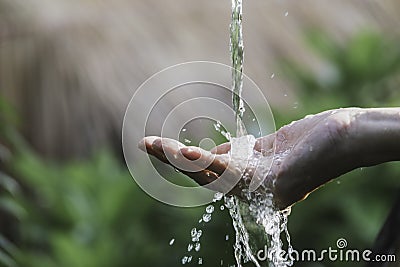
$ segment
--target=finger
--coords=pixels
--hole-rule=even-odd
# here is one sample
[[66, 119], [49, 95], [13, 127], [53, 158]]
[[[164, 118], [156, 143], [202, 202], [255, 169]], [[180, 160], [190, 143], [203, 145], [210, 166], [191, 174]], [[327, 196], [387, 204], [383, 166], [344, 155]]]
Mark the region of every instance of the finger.
[[138, 147], [138, 148], [145, 152], [149, 151], [147, 150], [152, 150], [152, 145], [155, 140], [160, 138], [161, 137], [153, 136], [149, 136], [144, 138], [139, 142]]
[[188, 146], [190, 147], [185, 147], [181, 148], [181, 151], [184, 157], [188, 159], [193, 161], [197, 160], [202, 157], [203, 153], [204, 152], [206, 152], [200, 148], [192, 146]]
[[153, 147], [151, 148], [160, 152], [166, 153], [170, 153], [172, 155], [178, 154], [180, 148], [185, 147], [185, 145], [175, 140], [168, 138], [158, 138], [154, 140], [151, 147]]
[[228, 166], [230, 158], [228, 155], [224, 154], [220, 155], [214, 155], [215, 158], [214, 159], [211, 163], [208, 169], [218, 174], [218, 175], [222, 175], [225, 171]]
[[211, 163], [214, 159], [214, 155], [209, 152], [197, 147], [187, 147], [183, 144], [175, 140], [167, 138], [159, 138], [154, 141], [152, 145], [152, 149], [165, 156], [169, 164], [181, 171], [194, 172], [205, 170]]
[[[149, 136], [151, 137], [146, 137], [139, 142], [139, 148], [149, 154], [181, 171], [188, 170], [194, 171], [198, 171], [204, 169], [199, 167], [195, 164], [183, 157], [180, 151], [180, 148], [185, 147], [183, 144], [175, 140], [167, 138], [163, 138], [155, 136]], [[209, 162], [213, 161], [211, 159]]]
[[197, 147], [185, 147], [181, 149], [183, 156], [190, 160], [194, 160], [191, 162], [200, 167], [205, 162], [210, 162], [206, 168], [200, 171], [196, 172], [182, 172], [195, 180], [198, 184], [203, 185], [208, 185], [207, 188], [211, 189], [216, 191], [225, 192], [224, 184], [218, 183], [211, 183], [213, 182], [221, 177], [222, 173], [223, 175], [226, 170], [229, 162], [229, 155], [216, 155]]
[[193, 163], [200, 167], [203, 162], [207, 162], [211, 163], [207, 166], [202, 166], [205, 167], [209, 170], [216, 173], [218, 175], [222, 175], [223, 171], [224, 172], [228, 165], [229, 161], [229, 156], [227, 155], [219, 155], [213, 154], [210, 152], [197, 147], [182, 147], [181, 151], [184, 157], [188, 159], [193, 161]]
[[216, 154], [225, 154], [229, 152], [231, 148], [231, 144], [228, 142], [226, 143], [224, 143], [215, 147], [210, 150], [211, 153]]
[[194, 180], [197, 183], [202, 186], [209, 184], [218, 179], [218, 175], [216, 173], [206, 170], [202, 170], [204, 171], [196, 172], [189, 172], [183, 171], [182, 173], [188, 176]]
[[140, 149], [145, 152], [156, 157], [158, 159], [166, 163], [169, 163], [163, 152], [153, 148], [153, 145], [156, 140], [160, 139], [160, 137], [154, 136], [148, 136], [150, 137], [146, 137], [141, 140], [138, 145], [139, 149]]
[[223, 174], [227, 167], [230, 159], [228, 155], [215, 155], [210, 152], [200, 148], [196, 147], [188, 147], [181, 143], [175, 140], [167, 138], [155, 138], [151, 146], [152, 150], [156, 152], [153, 154], [162, 160], [172, 165], [176, 168], [182, 171], [182, 170], [194, 172], [202, 170], [208, 170], [213, 172], [217, 174], [218, 176]]
[[[139, 148], [156, 157], [160, 160], [177, 168], [184, 174], [191, 178], [197, 183], [210, 189], [221, 192], [225, 191], [224, 184], [215, 183], [211, 183], [219, 178], [226, 170], [230, 159], [228, 155], [215, 155], [210, 152], [197, 147], [187, 147], [180, 143], [172, 139], [156, 137], [157, 136], [151, 136], [143, 139], [139, 144]], [[206, 169], [201, 168], [201, 170], [193, 172], [194, 171], [187, 171], [173, 165], [168, 159], [172, 159], [168, 156], [172, 156], [176, 160], [180, 161], [184, 158], [198, 167], [200, 163], [210, 162]], [[234, 187], [229, 193], [239, 195], [241, 192]], [[185, 168], [189, 165], [185, 164]], [[191, 168], [192, 170], [196, 168]]]
[[[227, 190], [234, 194], [240, 194], [241, 190], [236, 190], [232, 183], [238, 183], [234, 179], [238, 174], [234, 163], [229, 169], [228, 167], [230, 160], [230, 156], [226, 154], [217, 155], [210, 152], [197, 147], [185, 147], [181, 149], [183, 155], [188, 158], [196, 161], [192, 162], [196, 164], [200, 161], [205, 160], [212, 160], [207, 169], [201, 171], [193, 173], [183, 172], [194, 180], [201, 185], [206, 185], [207, 188], [216, 191], [223, 192], [227, 192]], [[224, 180], [220, 182], [213, 183], [215, 180], [223, 178]]]
[[254, 146], [254, 150], [255, 150], [262, 153], [265, 156], [271, 153], [273, 153], [273, 149], [276, 136], [275, 133], [262, 137], [258, 138]]

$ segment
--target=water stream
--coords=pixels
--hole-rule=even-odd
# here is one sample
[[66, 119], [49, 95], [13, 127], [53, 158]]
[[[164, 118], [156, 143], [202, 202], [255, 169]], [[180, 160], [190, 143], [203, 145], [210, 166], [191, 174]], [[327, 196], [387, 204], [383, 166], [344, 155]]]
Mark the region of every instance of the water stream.
[[246, 134], [243, 126], [241, 122], [243, 115], [245, 110], [243, 101], [241, 98], [243, 87], [243, 71], [244, 49], [243, 41], [242, 20], [242, 0], [232, 0], [232, 11], [230, 29], [230, 47], [232, 70], [232, 91], [233, 99], [232, 97], [233, 107], [236, 115], [237, 129], [236, 137], [242, 136]]
[[[242, 197], [246, 200], [246, 204], [236, 196], [227, 195], [225, 196], [221, 193], [215, 193], [214, 202], [224, 199], [224, 205], [220, 206], [221, 211], [226, 207], [229, 211], [235, 232], [234, 254], [236, 262], [235, 267], [241, 267], [247, 263], [252, 262], [254, 266], [284, 267], [294, 265], [290, 257], [292, 250], [287, 224], [290, 208], [284, 211], [278, 210], [273, 203], [273, 196], [270, 188], [262, 184], [257, 190], [251, 193], [246, 187], [242, 191]], [[266, 177], [271, 163], [271, 158], [267, 158], [253, 149], [256, 141], [254, 136], [248, 135], [242, 120], [245, 110], [244, 102], [241, 97], [243, 88], [243, 69], [244, 49], [242, 27], [242, 0], [232, 0], [232, 12], [230, 28], [230, 46], [232, 69], [232, 101], [236, 119], [236, 137], [232, 137], [231, 133], [223, 131], [219, 120], [214, 126], [231, 144], [230, 157], [232, 161], [238, 163], [236, 167], [240, 169], [243, 168], [243, 163], [247, 162], [247, 166], [257, 167], [257, 177]], [[182, 265], [195, 262], [199, 265], [203, 265], [203, 259], [195, 255], [201, 248], [200, 241], [202, 230], [194, 227], [190, 232], [191, 240], [187, 248], [187, 254], [181, 258]], [[208, 205], [198, 223], [207, 223], [211, 220], [214, 209], [214, 205]], [[252, 178], [248, 170], [242, 170], [242, 179]], [[275, 155], [273, 160], [279, 160], [284, 155]], [[173, 245], [175, 239], [171, 239], [168, 245]], [[259, 250], [263, 250], [260, 255]]]
[[[261, 229], [265, 237], [264, 241], [267, 249], [265, 257], [269, 263], [269, 267], [278, 267], [291, 266], [293, 263], [289, 256], [292, 250], [290, 242], [290, 238], [287, 227], [287, 222], [290, 209], [284, 211], [280, 211], [273, 206], [272, 195], [269, 189], [264, 187], [262, 190], [254, 192], [243, 190], [243, 196], [247, 199], [248, 205], [240, 203], [236, 196], [225, 196], [224, 201], [229, 210], [236, 236], [235, 235], [234, 253], [237, 267], [241, 267], [243, 263], [253, 262], [255, 266], [259, 267], [262, 259], [257, 258], [257, 250], [265, 248], [255, 242], [255, 247], [252, 249], [249, 231], [246, 229], [246, 222], [243, 218], [247, 220], [250, 218], [255, 222], [252, 224]], [[230, 46], [232, 69], [232, 100], [236, 118], [236, 138], [230, 138], [231, 146], [231, 151], [236, 151], [230, 155], [232, 160], [237, 161], [247, 161], [249, 165], [256, 166], [266, 160], [261, 153], [253, 150], [256, 140], [254, 136], [248, 135], [242, 122], [242, 118], [245, 111], [244, 104], [241, 96], [243, 88], [243, 70], [244, 50], [242, 24], [242, 0], [232, 0], [232, 12], [230, 28]], [[282, 234], [287, 238], [284, 242], [280, 239]], [[266, 176], [268, 171], [264, 168], [262, 175]], [[250, 175], [244, 171], [244, 177]], [[283, 249], [286, 242], [287, 250]], [[252, 228], [256, 235], [259, 233]]]

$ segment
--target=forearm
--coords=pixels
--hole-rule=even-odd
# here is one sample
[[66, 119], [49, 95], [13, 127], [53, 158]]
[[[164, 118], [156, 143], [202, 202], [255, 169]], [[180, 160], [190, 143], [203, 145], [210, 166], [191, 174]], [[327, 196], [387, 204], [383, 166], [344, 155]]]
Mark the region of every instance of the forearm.
[[351, 111], [351, 121], [345, 144], [346, 144], [347, 150], [345, 154], [355, 157], [359, 166], [354, 167], [371, 166], [390, 161], [396, 161], [400, 160], [400, 108], [376, 108], [374, 109], [362, 109]]
[[347, 108], [327, 112], [331, 114], [318, 123], [320, 127], [315, 127], [300, 140], [296, 148], [296, 153], [292, 153], [286, 160], [285, 164], [279, 170], [276, 176], [274, 191], [277, 204], [280, 208], [284, 208], [302, 199], [318, 187], [339, 176], [359, 167], [371, 166], [390, 161], [400, 160], [400, 108], [384, 108], [374, 109]]

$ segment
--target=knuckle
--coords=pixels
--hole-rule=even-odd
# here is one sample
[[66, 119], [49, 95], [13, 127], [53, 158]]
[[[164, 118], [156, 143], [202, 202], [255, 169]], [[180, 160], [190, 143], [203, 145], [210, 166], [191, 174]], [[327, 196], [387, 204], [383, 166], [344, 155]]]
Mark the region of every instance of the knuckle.
[[351, 128], [352, 122], [351, 115], [345, 112], [343, 112], [332, 115], [326, 119], [325, 126], [328, 138], [331, 143], [336, 144], [340, 143], [340, 142], [348, 137], [350, 126]]

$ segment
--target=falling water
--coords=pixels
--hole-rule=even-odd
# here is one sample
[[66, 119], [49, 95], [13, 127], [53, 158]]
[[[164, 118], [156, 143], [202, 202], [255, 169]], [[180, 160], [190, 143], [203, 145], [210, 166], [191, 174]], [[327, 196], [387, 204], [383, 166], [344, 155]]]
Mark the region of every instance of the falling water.
[[237, 138], [246, 134], [245, 128], [243, 127], [242, 120], [243, 114], [245, 110], [243, 101], [241, 98], [243, 87], [243, 71], [244, 49], [243, 41], [242, 24], [242, 0], [232, 0], [232, 11], [230, 29], [230, 50], [231, 54], [232, 74], [232, 86], [233, 98], [232, 100], [233, 104], [233, 108], [235, 112], [237, 125], [236, 136]]
[[[243, 100], [241, 98], [243, 87], [243, 68], [244, 50], [242, 28], [242, 0], [232, 0], [232, 12], [230, 28], [230, 46], [232, 69], [232, 100], [236, 118], [236, 138], [232, 138], [228, 135], [231, 146], [235, 153], [230, 155], [232, 160], [237, 161], [245, 161], [256, 166], [266, 159], [259, 153], [253, 150], [256, 139], [252, 136], [247, 134], [244, 126], [242, 122], [242, 118], [245, 111]], [[290, 255], [292, 248], [290, 244], [290, 237], [287, 228], [287, 220], [290, 210], [280, 211], [274, 207], [271, 194], [268, 188], [263, 187], [262, 191], [254, 192], [250, 192], [243, 190], [244, 197], [247, 198], [249, 205], [246, 212], [251, 214], [257, 224], [262, 227], [266, 237], [268, 247], [267, 258], [271, 267], [279, 267], [290, 266], [294, 263], [289, 257], [283, 258], [279, 256], [286, 253], [286, 256]], [[260, 266], [259, 259], [257, 259], [250, 245], [250, 238], [241, 213], [241, 208], [237, 196], [227, 196], [224, 198], [226, 207], [227, 207], [232, 218], [233, 226], [236, 233], [236, 238], [234, 246], [234, 253], [237, 266], [241, 267], [243, 263], [251, 261], [258, 267]], [[287, 252], [283, 248], [283, 243], [281, 240], [281, 232], [286, 236]], [[267, 175], [268, 170], [264, 170], [263, 177]], [[243, 176], [250, 175], [245, 172]]]
[[[242, 25], [242, 0], [232, 0], [232, 11], [230, 29], [230, 46], [232, 70], [232, 100], [236, 118], [236, 137], [239, 138], [246, 135], [246, 131], [242, 124], [242, 118], [245, 110], [243, 101], [241, 98], [243, 87], [243, 67], [244, 51]], [[240, 212], [240, 208], [238, 200], [236, 196], [227, 196], [225, 199], [225, 203], [229, 210], [230, 215], [232, 218], [233, 226], [236, 234], [236, 238], [234, 248], [234, 253], [237, 265], [241, 267], [242, 257], [244, 262], [253, 261], [258, 267], [259, 265], [251, 250], [249, 242], [249, 236], [242, 219]], [[246, 149], [250, 145], [245, 143], [243, 147]], [[231, 138], [230, 142], [235, 142], [233, 138]], [[244, 157], [251, 156], [246, 153]]]
[[[279, 211], [274, 205], [271, 190], [262, 184], [257, 191], [251, 192], [247, 189], [242, 189], [242, 195], [247, 201], [248, 205], [241, 204], [237, 196], [224, 196], [224, 205], [220, 206], [221, 211], [226, 207], [229, 211], [235, 232], [234, 254], [237, 267], [242, 267], [244, 263], [253, 262], [255, 266], [260, 267], [260, 262], [265, 259], [259, 259], [250, 244], [251, 240], [246, 224], [251, 220], [256, 224], [263, 234], [264, 245], [268, 248], [263, 258], [267, 259], [270, 267], [284, 267], [294, 264], [290, 257], [292, 250], [287, 225], [288, 216], [290, 212], [290, 208], [284, 211]], [[232, 101], [236, 119], [236, 137], [231, 137], [230, 133], [222, 130], [219, 120], [214, 126], [231, 144], [230, 156], [232, 161], [240, 163], [247, 162], [247, 166], [256, 166], [259, 177], [266, 177], [269, 170], [268, 167], [271, 160], [265, 157], [259, 152], [253, 150], [256, 140], [254, 136], [247, 134], [242, 118], [245, 111], [244, 103], [241, 97], [243, 88], [243, 62], [244, 50], [242, 30], [242, 0], [232, 0], [232, 14], [230, 28], [230, 46], [232, 69]], [[187, 254], [181, 258], [182, 264], [191, 263], [196, 252], [201, 250], [200, 240], [202, 233], [202, 229], [192, 228], [191, 233], [191, 241], [188, 245]], [[214, 209], [214, 205], [208, 205], [199, 223], [207, 223], [211, 220]], [[214, 202], [221, 200], [224, 194], [216, 192]], [[243, 179], [251, 177], [247, 170], [243, 170]], [[203, 265], [203, 258], [198, 256], [196, 264]], [[275, 155], [273, 160], [279, 160], [284, 155]], [[286, 235], [286, 241], [281, 241], [281, 234]], [[173, 245], [176, 240], [172, 239], [169, 244]], [[283, 249], [285, 242], [288, 250]], [[257, 249], [264, 249], [264, 247], [258, 247]]]

